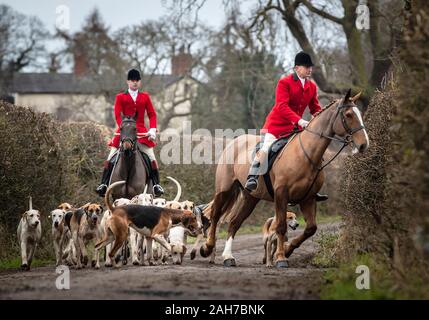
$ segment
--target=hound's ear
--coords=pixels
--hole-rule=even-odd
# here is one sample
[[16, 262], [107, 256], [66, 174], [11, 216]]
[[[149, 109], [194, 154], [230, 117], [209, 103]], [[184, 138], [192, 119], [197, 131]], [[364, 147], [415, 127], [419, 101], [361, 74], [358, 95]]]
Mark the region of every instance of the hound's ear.
[[351, 94], [351, 87], [347, 92], [345, 98], [344, 97], [344, 102], [348, 102], [350, 98]]
[[87, 203], [83, 206], [82, 207], [83, 210], [86, 211], [87, 211], [88, 208], [91, 203], [89, 203], [91, 202]]
[[359, 93], [354, 96], [355, 97], [350, 98], [350, 101], [354, 102], [353, 103], [359, 99], [362, 93], [362, 91], [359, 92]]
[[22, 215], [23, 218], [27, 216], [28, 212], [29, 211], [25, 211]]

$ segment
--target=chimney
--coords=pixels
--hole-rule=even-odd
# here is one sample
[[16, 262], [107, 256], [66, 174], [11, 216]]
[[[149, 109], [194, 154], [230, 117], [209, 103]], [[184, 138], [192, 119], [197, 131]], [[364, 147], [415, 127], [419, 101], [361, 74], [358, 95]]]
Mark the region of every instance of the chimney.
[[74, 74], [77, 76], [82, 76], [86, 74], [88, 70], [87, 60], [86, 55], [85, 53], [81, 53], [77, 51], [76, 50], [73, 54], [74, 58]]
[[82, 34], [77, 34], [73, 40], [74, 40], [73, 50], [74, 66], [74, 74], [77, 76], [82, 76], [87, 74], [89, 69], [87, 54], [86, 53], [85, 42], [82, 38]]
[[192, 63], [193, 61], [192, 56], [189, 52], [189, 49], [187, 54], [186, 52], [185, 54], [185, 50], [183, 45], [180, 49], [179, 54], [176, 55], [172, 57], [172, 75], [177, 76], [182, 76], [190, 72], [192, 67]]

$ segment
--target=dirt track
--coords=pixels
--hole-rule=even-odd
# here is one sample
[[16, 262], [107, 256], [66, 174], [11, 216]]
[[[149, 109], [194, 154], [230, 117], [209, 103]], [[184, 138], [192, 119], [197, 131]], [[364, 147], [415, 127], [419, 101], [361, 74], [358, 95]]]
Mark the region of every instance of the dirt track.
[[[212, 300], [221, 299], [318, 299], [321, 285], [323, 269], [314, 268], [309, 263], [317, 250], [317, 244], [311, 239], [307, 240], [289, 259], [289, 268], [283, 270], [269, 269], [262, 265], [261, 262], [263, 251], [261, 234], [237, 236], [232, 249], [238, 265], [236, 268], [223, 268], [221, 255], [225, 241], [218, 240], [218, 254], [215, 265], [209, 265], [208, 261], [198, 255], [195, 261], [190, 261], [188, 254], [182, 266], [165, 265], [136, 267], [127, 265], [118, 270], [103, 268], [99, 270], [88, 269], [78, 270], [71, 270], [70, 279], [70, 290], [57, 290], [55, 284], [57, 275], [53, 266], [33, 269], [29, 272], [13, 271], [0, 273], [0, 299], [164, 299], [208, 299]], [[319, 226], [319, 230], [331, 231], [337, 228], [337, 224]], [[296, 232], [289, 232], [289, 239], [302, 231], [301, 227]]]

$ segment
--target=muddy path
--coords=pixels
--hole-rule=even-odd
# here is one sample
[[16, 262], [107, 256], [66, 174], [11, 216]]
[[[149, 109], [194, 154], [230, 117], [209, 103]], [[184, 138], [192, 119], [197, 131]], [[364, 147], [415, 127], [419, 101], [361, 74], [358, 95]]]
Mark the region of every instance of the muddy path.
[[[100, 270], [88, 269], [70, 271], [70, 290], [58, 290], [55, 285], [57, 275], [53, 266], [32, 269], [30, 272], [10, 271], [0, 273], [0, 299], [163, 299], [207, 299], [211, 300], [226, 299], [318, 299], [322, 282], [323, 269], [312, 266], [310, 262], [317, 251], [318, 246], [315, 238], [307, 240], [289, 259], [289, 268], [280, 270], [263, 266], [262, 261], [263, 250], [261, 234], [237, 235], [232, 249], [239, 265], [234, 268], [223, 268], [221, 255], [225, 242], [218, 239], [218, 254], [215, 265], [211, 265], [198, 255], [196, 259], [191, 261], [188, 253], [182, 266], [169, 265], [147, 266], [124, 266], [120, 269], [101, 268]], [[338, 224], [320, 225], [315, 237], [321, 232], [334, 232], [338, 229]], [[297, 231], [289, 232], [289, 239], [302, 231], [301, 226]]]

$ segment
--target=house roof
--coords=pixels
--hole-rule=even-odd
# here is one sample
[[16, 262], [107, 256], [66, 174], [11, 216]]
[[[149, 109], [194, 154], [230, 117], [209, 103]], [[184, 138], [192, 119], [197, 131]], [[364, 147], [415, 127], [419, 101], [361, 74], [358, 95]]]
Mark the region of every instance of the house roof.
[[[11, 89], [11, 93], [31, 93], [86, 94], [103, 91], [113, 91], [118, 92], [123, 90], [126, 86], [125, 80], [119, 79], [112, 76], [101, 76], [97, 77], [77, 76], [72, 73], [14, 73]], [[158, 92], [183, 78], [183, 76], [163, 75], [143, 75], [142, 80], [143, 90], [156, 94]]]

